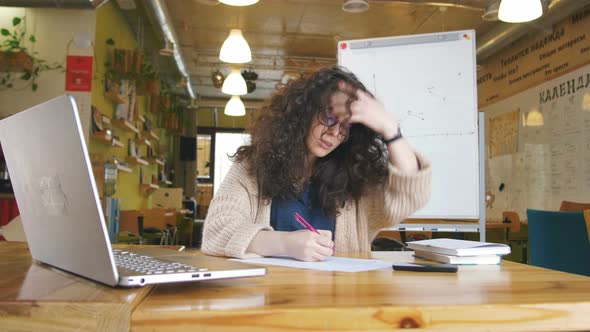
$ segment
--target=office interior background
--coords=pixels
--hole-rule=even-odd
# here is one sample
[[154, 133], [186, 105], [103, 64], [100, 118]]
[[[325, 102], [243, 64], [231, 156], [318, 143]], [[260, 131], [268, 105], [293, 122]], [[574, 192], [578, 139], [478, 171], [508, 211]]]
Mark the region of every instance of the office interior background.
[[[137, 216], [145, 217], [147, 225], [161, 229], [152, 241], [162, 244], [165, 225], [178, 226], [178, 238], [166, 239], [198, 248], [200, 228], [215, 190], [232, 163], [226, 156], [248, 140], [247, 125], [251, 116], [278, 85], [310, 69], [337, 63], [337, 41], [472, 29], [476, 30], [477, 82], [479, 111], [485, 112], [486, 221], [490, 223], [515, 222], [506, 218], [511, 215], [526, 221], [526, 208], [558, 210], [563, 201], [590, 202], [590, 41], [586, 35], [590, 28], [590, 0], [542, 0], [543, 16], [528, 22], [509, 23], [498, 20], [499, 0], [436, 1], [262, 0], [250, 6], [230, 6], [214, 0], [126, 0], [96, 1], [54, 0], [18, 1], [2, 0], [0, 6], [1, 45], [0, 119], [67, 92], [73, 94], [78, 102], [95, 175], [114, 242], [137, 242]], [[18, 236], [18, 210], [10, 189], [10, 175], [0, 161], [1, 200], [0, 211], [3, 235]], [[488, 240], [507, 242], [504, 232], [488, 231]], [[249, 50], [228, 49], [226, 58], [220, 55], [233, 39]], [[521, 250], [515, 260], [526, 261]], [[526, 226], [523, 241], [517, 245], [526, 246]]]

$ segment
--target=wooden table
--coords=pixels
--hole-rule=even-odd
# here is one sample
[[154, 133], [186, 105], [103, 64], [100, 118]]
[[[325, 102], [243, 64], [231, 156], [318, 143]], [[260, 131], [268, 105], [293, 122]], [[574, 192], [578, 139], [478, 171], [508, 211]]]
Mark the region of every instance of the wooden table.
[[[263, 277], [232, 279], [129, 289], [110, 288], [32, 261], [25, 244], [0, 242], [0, 330], [43, 331], [151, 331], [390, 331], [400, 328], [418, 328], [441, 331], [534, 331], [587, 330], [590, 326], [590, 278], [543, 269], [506, 261], [500, 266], [462, 266], [457, 274], [401, 272], [389, 269], [358, 273], [343, 273], [268, 267], [268, 275]], [[374, 252], [374, 258], [400, 262], [413, 260], [409, 252]]]
[[[401, 272], [389, 269], [360, 273], [342, 273], [292, 269], [281, 267], [268, 267], [268, 275], [264, 277], [203, 282], [198, 284], [167, 285], [158, 287], [137, 307], [132, 316], [132, 331], [139, 331], [281, 331], [390, 331], [403, 328], [420, 328], [431, 331], [533, 331], [588, 330], [590, 326], [590, 278], [505, 261], [501, 266], [462, 266], [457, 274]], [[409, 252], [374, 252], [372, 257], [392, 261], [414, 261]]]
[[24, 242], [0, 242], [0, 331], [129, 331], [131, 313], [135, 308], [149, 293], [154, 287], [126, 289], [108, 287], [32, 261], [28, 248]]

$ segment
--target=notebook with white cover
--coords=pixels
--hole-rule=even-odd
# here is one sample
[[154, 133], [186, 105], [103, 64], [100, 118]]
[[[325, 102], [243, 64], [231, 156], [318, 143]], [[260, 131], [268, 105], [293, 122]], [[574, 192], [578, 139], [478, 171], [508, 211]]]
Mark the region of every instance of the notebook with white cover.
[[430, 252], [415, 250], [414, 252], [414, 256], [420, 258], [437, 262], [460, 265], [496, 265], [501, 263], [501, 257], [498, 255], [489, 255], [467, 256], [458, 256], [439, 254]]
[[504, 244], [463, 240], [444, 238], [439, 238], [437, 239], [432, 239], [408, 242], [407, 245], [410, 249], [449, 255], [460, 256], [492, 255], [503, 255], [511, 253], [510, 247]]
[[[267, 269], [217, 258], [158, 248], [145, 248], [138, 252], [127, 251], [116, 253], [112, 250], [87, 149], [75, 100], [70, 95], [64, 95], [18, 113], [0, 121], [0, 139], [11, 178], [31, 256], [36, 260], [75, 274], [112, 286], [139, 286], [147, 284], [177, 282], [264, 275]], [[131, 265], [132, 261], [140, 261], [142, 265]]]

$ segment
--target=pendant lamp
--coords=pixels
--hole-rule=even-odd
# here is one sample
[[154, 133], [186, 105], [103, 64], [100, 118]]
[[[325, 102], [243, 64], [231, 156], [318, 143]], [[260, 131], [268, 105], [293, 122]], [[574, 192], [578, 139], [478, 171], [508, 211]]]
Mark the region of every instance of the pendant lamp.
[[252, 5], [258, 2], [260, 0], [219, 0], [219, 2], [220, 2], [227, 5], [236, 6], [247, 6]]
[[537, 109], [533, 109], [527, 114], [526, 119], [526, 127], [542, 126], [544, 125], [544, 121], [543, 114]]
[[510, 23], [518, 23], [531, 21], [537, 19], [543, 14], [543, 10], [541, 0], [502, 0], [499, 7], [498, 18], [502, 21]]
[[583, 97], [582, 104], [582, 109], [585, 111], [590, 111], [590, 92], [586, 92]]
[[224, 114], [228, 115], [229, 116], [242, 116], [246, 114], [245, 107], [239, 96], [232, 96], [230, 100], [227, 103], [224, 110]]
[[244, 38], [240, 29], [232, 29], [229, 35], [222, 45], [219, 56], [219, 59], [224, 62], [231, 63], [246, 63], [251, 61], [252, 59], [250, 48], [247, 42]]
[[228, 77], [224, 81], [221, 90], [224, 93], [230, 95], [243, 95], [247, 94], [247, 87], [246, 82], [238, 69], [232, 69], [232, 71]]

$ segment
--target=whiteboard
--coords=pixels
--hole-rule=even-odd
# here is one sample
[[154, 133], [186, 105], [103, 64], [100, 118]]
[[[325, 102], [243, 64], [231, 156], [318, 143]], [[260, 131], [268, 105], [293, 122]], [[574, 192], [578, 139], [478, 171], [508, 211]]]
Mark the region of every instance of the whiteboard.
[[338, 45], [338, 63], [352, 71], [385, 107], [388, 111], [393, 112], [399, 121], [403, 133], [413, 147], [432, 162], [432, 196], [426, 206], [415, 213], [412, 217], [419, 218], [479, 219], [481, 198], [480, 183], [480, 171], [476, 81], [475, 34], [473, 30], [346, 41], [340, 41]]

